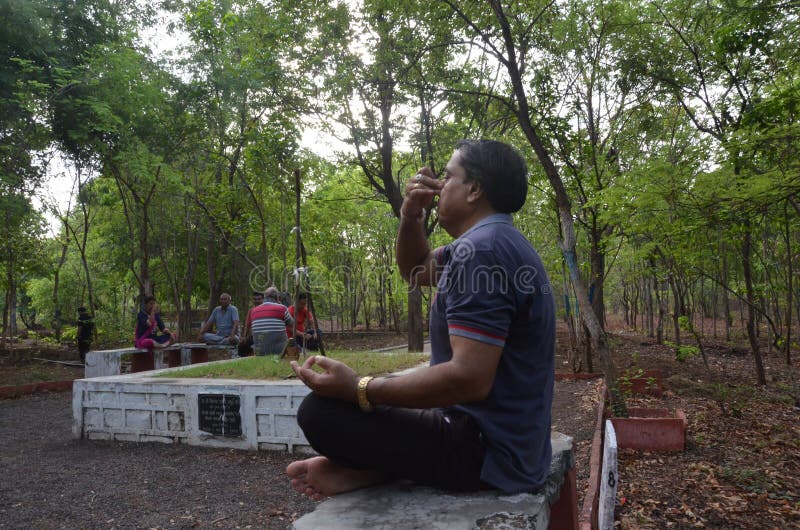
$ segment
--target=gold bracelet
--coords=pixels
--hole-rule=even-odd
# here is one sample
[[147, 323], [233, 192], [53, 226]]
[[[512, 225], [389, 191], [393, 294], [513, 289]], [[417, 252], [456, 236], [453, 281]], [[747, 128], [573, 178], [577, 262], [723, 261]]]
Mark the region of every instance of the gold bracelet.
[[369, 383], [373, 378], [372, 376], [366, 376], [359, 379], [357, 386], [357, 392], [358, 404], [362, 411], [367, 412], [373, 411], [373, 406], [369, 401], [367, 397], [367, 387]]

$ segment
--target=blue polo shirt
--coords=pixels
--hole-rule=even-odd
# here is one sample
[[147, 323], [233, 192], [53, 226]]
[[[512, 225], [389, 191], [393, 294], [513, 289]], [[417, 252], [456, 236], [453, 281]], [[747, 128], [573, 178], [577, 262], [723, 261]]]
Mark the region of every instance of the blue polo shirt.
[[216, 325], [216, 334], [220, 336], [229, 336], [233, 328], [234, 321], [239, 321], [238, 309], [230, 303], [224, 311], [220, 305], [215, 307], [207, 322]]
[[457, 335], [503, 348], [492, 389], [486, 399], [453, 407], [472, 416], [480, 428], [486, 447], [486, 453], [481, 475], [483, 481], [508, 493], [532, 491], [541, 486], [547, 478], [551, 459], [550, 432], [554, 377], [555, 309], [549, 280], [539, 257], [528, 240], [513, 225], [509, 214], [496, 214], [483, 219], [452, 243], [435, 251], [440, 273], [436, 296], [430, 313], [431, 365], [449, 361], [452, 357], [449, 335]]

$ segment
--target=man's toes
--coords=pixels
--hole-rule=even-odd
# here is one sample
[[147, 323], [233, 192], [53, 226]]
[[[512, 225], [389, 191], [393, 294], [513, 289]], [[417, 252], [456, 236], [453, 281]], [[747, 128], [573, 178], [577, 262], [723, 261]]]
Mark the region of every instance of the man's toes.
[[307, 472], [307, 464], [303, 461], [294, 461], [289, 464], [286, 469], [287, 475], [292, 478], [299, 478], [305, 476]]

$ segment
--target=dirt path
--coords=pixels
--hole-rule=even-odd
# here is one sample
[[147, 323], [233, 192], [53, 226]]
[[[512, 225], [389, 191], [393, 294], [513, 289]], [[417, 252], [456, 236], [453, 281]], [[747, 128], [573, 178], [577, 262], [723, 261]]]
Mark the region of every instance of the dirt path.
[[[40, 394], [0, 403], [0, 528], [270, 528], [287, 528], [293, 519], [313, 509], [315, 503], [290, 490], [283, 470], [293, 457], [282, 453], [214, 449], [152, 443], [129, 443], [77, 440], [71, 437], [71, 392], [52, 394]], [[554, 424], [559, 430], [576, 438], [579, 481], [582, 474], [588, 477], [588, 453], [594, 412], [586, 407], [594, 390], [593, 383], [579, 382], [557, 382], [554, 408]]]

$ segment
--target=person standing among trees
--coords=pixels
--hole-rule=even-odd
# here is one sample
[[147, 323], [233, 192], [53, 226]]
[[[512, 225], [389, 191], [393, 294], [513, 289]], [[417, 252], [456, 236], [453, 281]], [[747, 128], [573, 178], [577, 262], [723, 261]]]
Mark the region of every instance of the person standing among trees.
[[76, 337], [81, 363], [85, 363], [86, 354], [91, 348], [91, 344], [94, 332], [95, 326], [94, 320], [85, 307], [82, 306], [78, 308], [77, 332]]
[[[321, 456], [293, 462], [286, 469], [294, 490], [317, 499], [395, 479], [405, 479], [448, 490], [476, 490], [495, 487], [507, 493], [534, 492], [547, 480], [551, 457], [550, 434], [554, 378], [555, 312], [550, 283], [540, 258], [527, 239], [513, 226], [510, 214], [521, 209], [527, 194], [527, 166], [521, 155], [511, 146], [495, 141], [460, 141], [445, 169], [444, 180], [439, 180], [425, 167], [407, 184], [396, 245], [399, 272], [413, 285], [438, 285], [430, 316], [431, 366], [396, 377], [361, 377], [345, 364], [323, 356], [310, 356], [302, 366], [291, 363], [297, 377], [313, 390], [298, 408], [298, 422], [310, 444]], [[438, 194], [438, 221], [455, 241], [431, 251], [424, 232], [425, 211]]]

